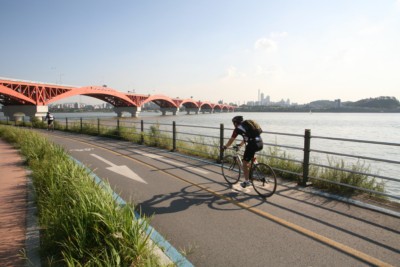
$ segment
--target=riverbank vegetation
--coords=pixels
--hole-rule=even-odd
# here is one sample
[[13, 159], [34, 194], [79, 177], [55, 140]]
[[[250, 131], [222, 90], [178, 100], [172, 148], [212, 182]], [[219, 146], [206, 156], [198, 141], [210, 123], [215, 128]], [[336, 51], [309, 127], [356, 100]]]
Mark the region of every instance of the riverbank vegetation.
[[32, 173], [32, 177], [36, 195], [40, 228], [42, 265], [47, 266], [161, 266], [157, 257], [153, 255], [153, 250], [149, 243], [149, 235], [147, 231], [149, 224], [149, 220], [143, 217], [139, 220], [136, 219], [133, 205], [129, 204], [121, 206], [116, 202], [109, 184], [97, 184], [85, 168], [73, 161], [60, 146], [54, 145], [38, 134], [24, 129], [4, 126], [0, 126], [0, 137], [21, 150]]

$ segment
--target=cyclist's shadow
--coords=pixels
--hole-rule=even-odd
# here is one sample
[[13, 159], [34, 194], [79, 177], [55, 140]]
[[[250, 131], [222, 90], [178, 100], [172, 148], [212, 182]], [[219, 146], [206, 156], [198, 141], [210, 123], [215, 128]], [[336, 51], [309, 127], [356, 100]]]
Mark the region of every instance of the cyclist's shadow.
[[[240, 210], [244, 208], [231, 204], [234, 202], [245, 201], [248, 199], [254, 199], [254, 196], [246, 196], [239, 192], [234, 190], [223, 195], [223, 197], [213, 194], [191, 185], [183, 188], [178, 192], [174, 192], [167, 194], [154, 195], [151, 199], [144, 201], [138, 205], [140, 207], [140, 211], [147, 216], [151, 216], [155, 214], [159, 214], [174, 213], [186, 210], [191, 207], [207, 204], [209, 208], [223, 211], [236, 210]], [[257, 206], [266, 202], [263, 200], [253, 206]]]

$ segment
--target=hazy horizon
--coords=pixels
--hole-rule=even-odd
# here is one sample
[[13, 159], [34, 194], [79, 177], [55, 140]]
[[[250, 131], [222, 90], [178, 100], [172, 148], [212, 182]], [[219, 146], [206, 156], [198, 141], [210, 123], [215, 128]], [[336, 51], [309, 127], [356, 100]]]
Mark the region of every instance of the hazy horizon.
[[[306, 1], [233, 0], [209, 1], [187, 1], [181, 0], [159, 1], [94, 1], [6, 0], [1, 2], [3, 12], [0, 18], [0, 27], [2, 34], [0, 76], [17, 79], [78, 86], [104, 85], [122, 92], [134, 91], [139, 94], [163, 94], [169, 96], [215, 102], [220, 100], [242, 104], [248, 101], [258, 101], [258, 90], [274, 102], [290, 99], [292, 103], [304, 104], [314, 101], [340, 99], [344, 102], [389, 95], [400, 99], [400, 80], [398, 73], [400, 66], [400, 0]], [[88, 99], [94, 104], [100, 100]]]

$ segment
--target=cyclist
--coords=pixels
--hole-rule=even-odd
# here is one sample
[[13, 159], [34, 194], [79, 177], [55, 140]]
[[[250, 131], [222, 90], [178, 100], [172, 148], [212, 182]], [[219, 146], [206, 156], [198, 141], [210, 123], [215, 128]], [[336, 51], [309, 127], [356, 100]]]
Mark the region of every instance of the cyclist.
[[45, 119], [46, 121], [47, 119], [48, 124], [47, 129], [49, 132], [50, 126], [53, 131], [54, 129], [54, 118], [53, 114], [52, 114], [49, 112], [47, 112]]
[[244, 188], [252, 184], [249, 180], [249, 171], [250, 163], [254, 156], [256, 152], [262, 150], [263, 146], [263, 141], [259, 133], [254, 136], [256, 137], [249, 137], [251, 136], [249, 127], [244, 127], [243, 121], [243, 116], [235, 116], [232, 120], [233, 125], [234, 124], [235, 128], [232, 133], [231, 137], [228, 141], [223, 147], [224, 150], [228, 148], [234, 141], [239, 134], [243, 137], [243, 141], [239, 144], [241, 145], [246, 144], [245, 150], [242, 161], [243, 163], [243, 169], [245, 181], [239, 184]]

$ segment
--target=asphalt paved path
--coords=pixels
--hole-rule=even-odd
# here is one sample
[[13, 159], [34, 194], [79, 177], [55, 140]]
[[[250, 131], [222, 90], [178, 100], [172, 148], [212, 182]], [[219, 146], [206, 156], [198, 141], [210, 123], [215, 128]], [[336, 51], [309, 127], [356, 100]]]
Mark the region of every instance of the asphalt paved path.
[[241, 189], [238, 185], [228, 186], [221, 175], [220, 168], [215, 162], [196, 159], [164, 150], [139, 145], [124, 141], [62, 132], [47, 133], [42, 131], [52, 141], [63, 146], [68, 153], [91, 169], [101, 179], [108, 180], [113, 188], [125, 201], [136, 203], [143, 213], [152, 217], [151, 225], [161, 234], [178, 250], [187, 253], [187, 259], [196, 266], [372, 266], [400, 266], [400, 221], [399, 217], [328, 199], [305, 192], [292, 183], [280, 183], [275, 195], [265, 201], [259, 198], [252, 188]]

